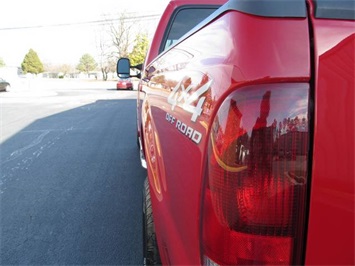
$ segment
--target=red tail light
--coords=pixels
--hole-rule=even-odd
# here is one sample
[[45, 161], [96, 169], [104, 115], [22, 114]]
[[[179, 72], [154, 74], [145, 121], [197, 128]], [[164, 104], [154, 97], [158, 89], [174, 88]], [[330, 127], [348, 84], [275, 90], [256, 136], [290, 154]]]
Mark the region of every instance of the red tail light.
[[237, 90], [223, 102], [217, 114], [210, 133], [207, 169], [203, 195], [202, 242], [203, 262], [208, 265], [259, 265], [300, 264], [304, 232], [304, 221], [306, 209], [307, 166], [308, 152], [308, 102], [309, 88], [308, 84], [271, 84], [247, 87]]

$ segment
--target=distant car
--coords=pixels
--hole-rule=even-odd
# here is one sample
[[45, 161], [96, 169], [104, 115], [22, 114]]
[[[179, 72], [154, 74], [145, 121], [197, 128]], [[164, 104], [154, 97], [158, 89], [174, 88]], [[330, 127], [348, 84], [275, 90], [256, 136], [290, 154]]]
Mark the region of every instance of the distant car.
[[6, 91], [10, 89], [10, 83], [5, 80], [1, 78], [0, 79], [0, 91]]
[[126, 89], [133, 90], [133, 84], [130, 78], [120, 78], [117, 83], [117, 89]]

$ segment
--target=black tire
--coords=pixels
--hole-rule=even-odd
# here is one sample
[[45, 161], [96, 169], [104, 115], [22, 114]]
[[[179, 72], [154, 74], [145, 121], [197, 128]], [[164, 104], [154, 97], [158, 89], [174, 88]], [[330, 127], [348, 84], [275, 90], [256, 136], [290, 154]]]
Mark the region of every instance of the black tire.
[[143, 255], [144, 265], [161, 265], [161, 262], [155, 234], [154, 223], [153, 218], [151, 201], [148, 181], [147, 177], [144, 183], [143, 196]]

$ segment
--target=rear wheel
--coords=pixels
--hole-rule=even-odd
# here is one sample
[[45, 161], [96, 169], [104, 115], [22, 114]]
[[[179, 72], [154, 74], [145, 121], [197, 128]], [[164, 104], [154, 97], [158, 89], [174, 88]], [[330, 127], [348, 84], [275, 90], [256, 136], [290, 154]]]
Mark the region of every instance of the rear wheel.
[[152, 208], [149, 187], [148, 179], [147, 177], [144, 183], [143, 196], [143, 253], [144, 265], [161, 265], [160, 257], [156, 239], [153, 217], [152, 212]]

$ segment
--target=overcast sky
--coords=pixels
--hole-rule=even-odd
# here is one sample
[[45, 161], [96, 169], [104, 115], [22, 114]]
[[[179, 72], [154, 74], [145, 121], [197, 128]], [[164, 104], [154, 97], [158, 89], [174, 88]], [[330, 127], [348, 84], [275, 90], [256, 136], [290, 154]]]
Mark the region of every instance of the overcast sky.
[[5, 62], [6, 66], [20, 66], [25, 54], [32, 48], [37, 52], [42, 62], [46, 64], [77, 64], [81, 56], [87, 52], [95, 56], [97, 52], [96, 43], [102, 27], [96, 22], [108, 19], [114, 19], [122, 12], [137, 12], [139, 16], [153, 16], [146, 19], [144, 24], [151, 28], [156, 25], [157, 20], [167, 4], [168, 0], [103, 0], [99, 1], [85, 0], [63, 0], [59, 1], [37, 0], [3, 0], [1, 5], [0, 28], [0, 56]]

